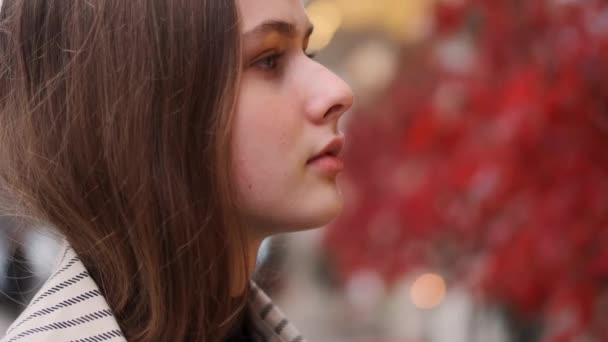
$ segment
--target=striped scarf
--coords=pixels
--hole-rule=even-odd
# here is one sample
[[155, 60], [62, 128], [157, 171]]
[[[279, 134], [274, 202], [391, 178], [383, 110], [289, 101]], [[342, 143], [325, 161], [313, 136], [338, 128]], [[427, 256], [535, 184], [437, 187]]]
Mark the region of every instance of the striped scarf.
[[[10, 327], [0, 342], [60, 342], [64, 341], [77, 342], [126, 341], [116, 319], [97, 285], [91, 277], [75, 252], [64, 240], [54, 271], [26, 308]], [[250, 325], [248, 331], [255, 342], [304, 342], [303, 337], [265, 293], [254, 282], [250, 280], [251, 294], [248, 304], [248, 321]]]

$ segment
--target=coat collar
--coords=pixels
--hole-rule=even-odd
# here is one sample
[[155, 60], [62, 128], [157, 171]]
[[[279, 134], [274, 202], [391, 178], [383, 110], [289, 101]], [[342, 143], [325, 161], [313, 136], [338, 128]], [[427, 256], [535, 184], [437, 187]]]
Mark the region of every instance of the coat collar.
[[[22, 313], [8, 329], [2, 342], [26, 341], [31, 342], [82, 341], [126, 341], [114, 315], [96, 283], [90, 276], [85, 267], [69, 244], [64, 240], [53, 274], [49, 278]], [[247, 313], [252, 323], [256, 342], [305, 342], [302, 336], [281, 311], [255, 282], [250, 281], [251, 295], [248, 301]]]

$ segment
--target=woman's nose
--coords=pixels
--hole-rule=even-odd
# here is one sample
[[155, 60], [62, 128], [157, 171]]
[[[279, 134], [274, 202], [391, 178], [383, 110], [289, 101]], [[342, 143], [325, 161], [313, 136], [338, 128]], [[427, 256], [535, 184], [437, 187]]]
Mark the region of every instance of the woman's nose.
[[308, 112], [315, 123], [323, 123], [329, 121], [336, 121], [347, 111], [352, 107], [353, 101], [353, 93], [351, 88], [340, 77], [321, 65], [317, 65], [318, 71], [314, 73], [315, 77], [310, 83], [310, 95]]

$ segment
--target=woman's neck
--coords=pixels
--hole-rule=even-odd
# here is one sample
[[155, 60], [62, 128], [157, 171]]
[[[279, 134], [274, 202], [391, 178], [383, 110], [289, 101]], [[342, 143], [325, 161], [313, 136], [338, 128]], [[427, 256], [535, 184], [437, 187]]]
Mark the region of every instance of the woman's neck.
[[[251, 276], [255, 270], [258, 252], [261, 245], [262, 239], [249, 239], [248, 246], [248, 251], [247, 270], [244, 272], [236, 272], [237, 278], [231, 287], [231, 293], [230, 291], [232, 297], [237, 297], [243, 294], [245, 290], [249, 283]], [[239, 263], [236, 267], [242, 267], [242, 264]]]

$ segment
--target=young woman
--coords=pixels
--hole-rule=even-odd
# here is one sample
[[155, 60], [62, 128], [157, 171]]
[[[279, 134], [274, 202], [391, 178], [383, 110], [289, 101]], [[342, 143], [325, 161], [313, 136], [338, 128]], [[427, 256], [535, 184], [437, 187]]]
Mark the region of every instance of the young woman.
[[349, 86], [305, 54], [312, 27], [299, 0], [3, 0], [0, 16], [0, 177], [4, 210], [35, 223], [53, 226], [65, 242], [55, 272], [8, 331], [4, 341], [304, 341], [297, 332], [250, 279], [261, 240], [270, 235], [322, 226], [340, 213], [342, 201], [335, 179], [342, 167], [338, 154], [345, 140], [338, 130], [338, 119], [353, 103]]

